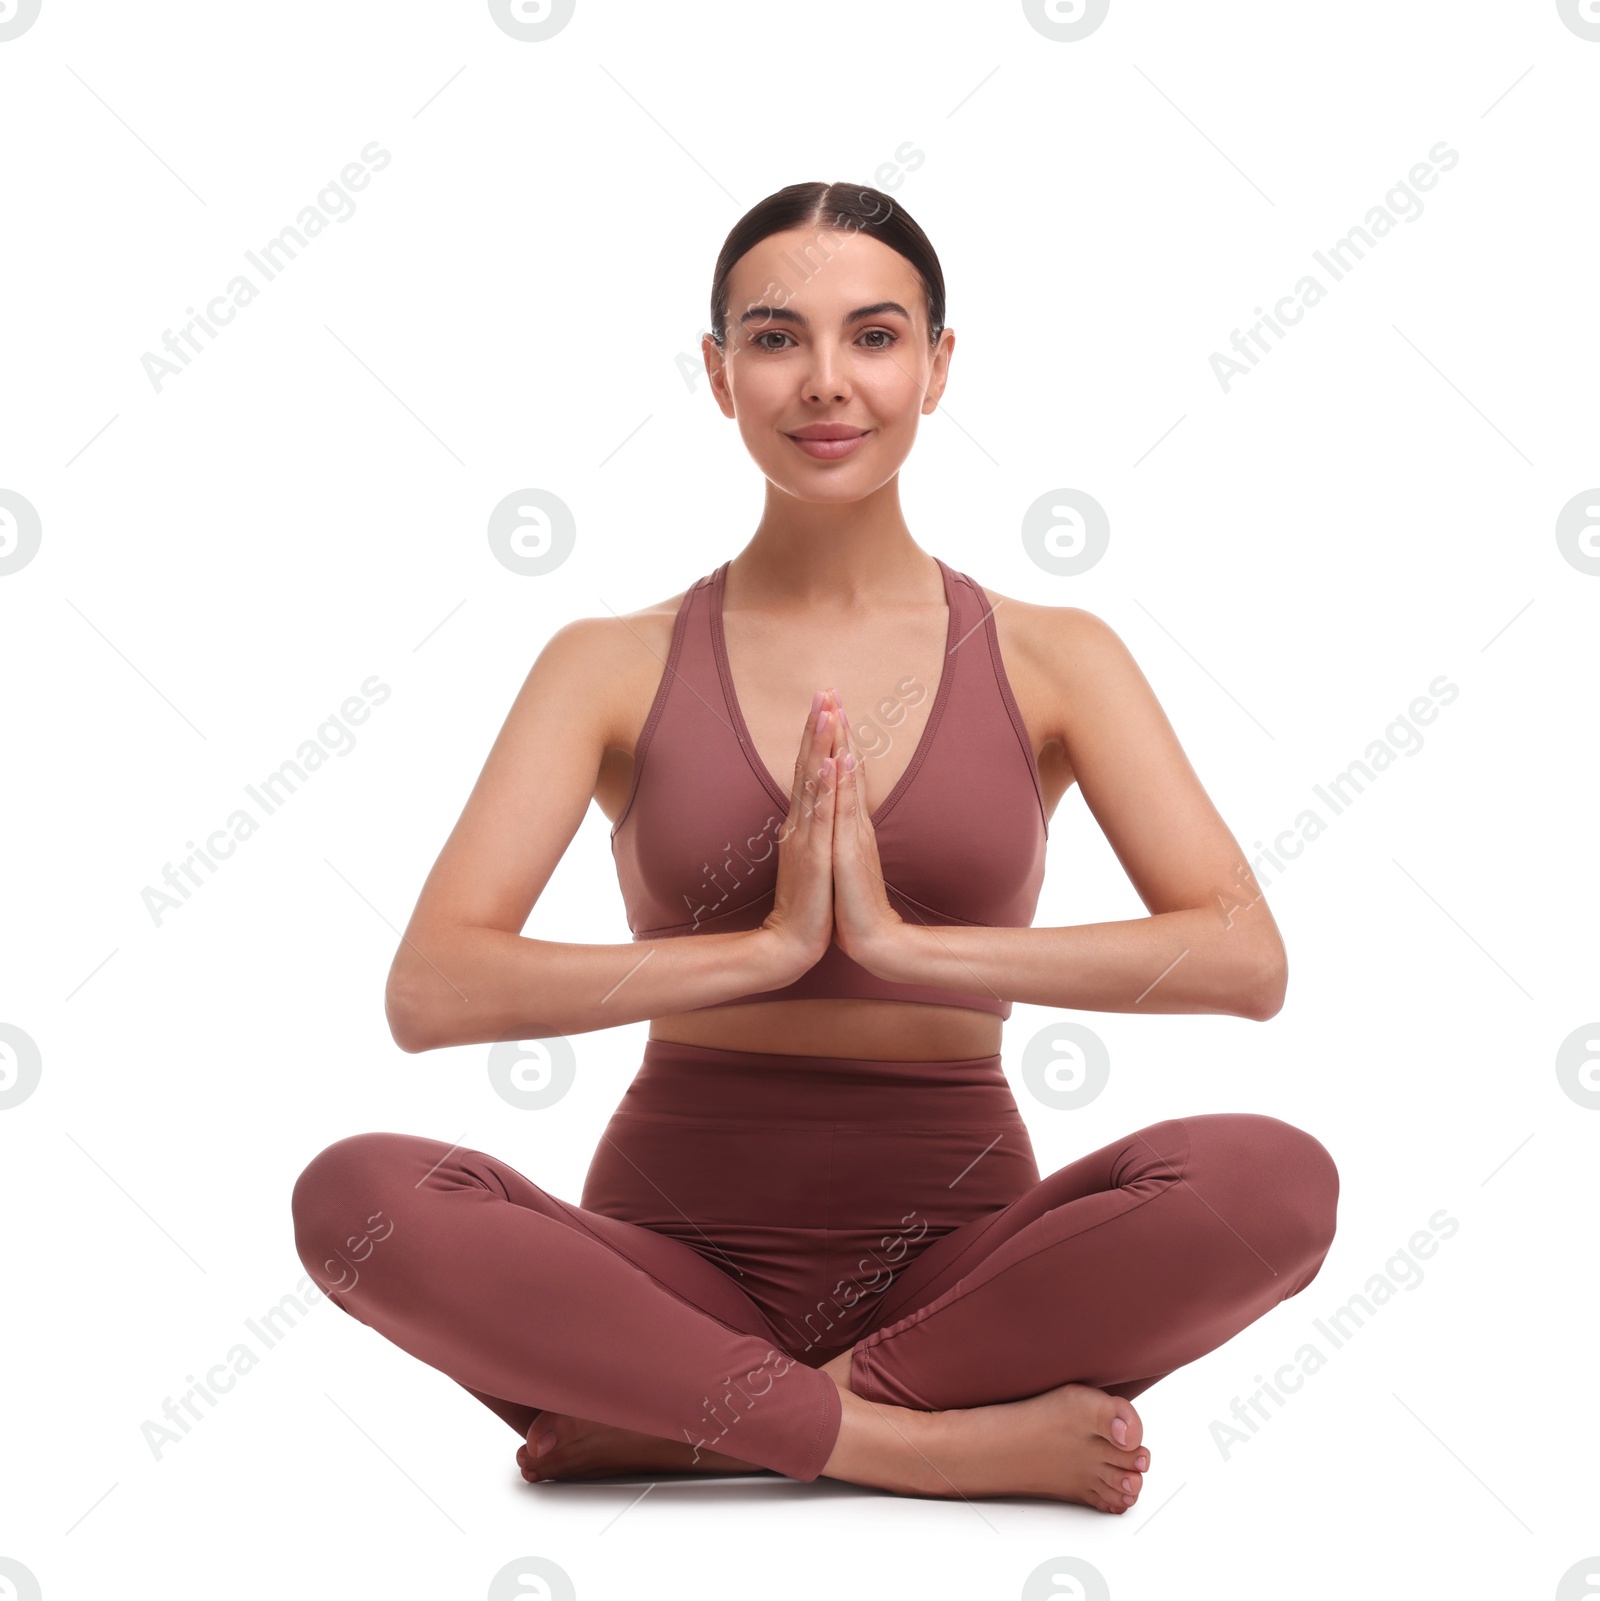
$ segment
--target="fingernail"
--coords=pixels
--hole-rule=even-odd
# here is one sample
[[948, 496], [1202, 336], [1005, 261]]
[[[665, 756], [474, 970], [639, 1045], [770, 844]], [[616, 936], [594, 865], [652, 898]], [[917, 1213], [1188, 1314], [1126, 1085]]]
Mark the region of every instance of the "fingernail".
[[848, 772], [853, 772], [855, 768], [855, 758], [853, 753], [847, 752], [843, 759], [843, 769]]
[[816, 730], [818, 733], [822, 732], [829, 714], [828, 710], [825, 706], [817, 715], [816, 726]]
[[821, 706], [823, 698], [823, 691], [819, 690], [814, 693], [810, 716], [815, 716]]
[[551, 1429], [544, 1432], [535, 1443], [535, 1457], [541, 1457], [549, 1452], [557, 1443], [557, 1432]]

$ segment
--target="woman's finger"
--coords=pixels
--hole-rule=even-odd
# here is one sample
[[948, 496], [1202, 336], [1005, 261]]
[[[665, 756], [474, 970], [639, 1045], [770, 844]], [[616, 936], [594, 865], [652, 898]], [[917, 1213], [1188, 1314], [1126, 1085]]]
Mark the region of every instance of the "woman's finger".
[[819, 774], [816, 810], [816, 829], [814, 846], [818, 854], [831, 858], [833, 824], [839, 776], [835, 759], [830, 755], [823, 757]]
[[849, 821], [855, 820], [864, 804], [864, 792], [862, 788], [860, 758], [854, 752], [850, 741], [847, 717], [841, 704], [838, 709], [839, 726], [833, 745], [839, 791], [836, 813]]
[[863, 755], [855, 737], [853, 727], [842, 705], [839, 711], [844, 749], [855, 757], [855, 771], [859, 773], [862, 767]]
[[802, 736], [791, 783], [790, 818], [797, 826], [804, 826], [811, 812], [810, 797], [815, 787], [815, 775], [824, 746], [823, 741], [828, 722], [824, 692], [816, 691]]
[[839, 708], [840, 732], [837, 744], [837, 758], [842, 765], [841, 782], [849, 787], [853, 810], [858, 817], [866, 812], [867, 804], [863, 758], [853, 736], [843, 704]]
[[813, 812], [821, 805], [824, 786], [822, 768], [824, 761], [831, 755], [837, 730], [837, 713], [825, 698], [814, 722], [810, 755], [808, 759], [808, 781], [805, 787], [806, 801], [808, 812]]

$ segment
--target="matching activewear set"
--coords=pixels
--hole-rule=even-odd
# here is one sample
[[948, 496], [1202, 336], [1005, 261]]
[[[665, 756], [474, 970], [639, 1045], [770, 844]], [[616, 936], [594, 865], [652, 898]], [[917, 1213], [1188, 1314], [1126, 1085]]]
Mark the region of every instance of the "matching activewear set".
[[[868, 1399], [922, 1409], [985, 1406], [1080, 1381], [1129, 1398], [1222, 1343], [1315, 1278], [1333, 1239], [1339, 1178], [1329, 1152], [1310, 1134], [1268, 1115], [1218, 1112], [1164, 1120], [1109, 1143], [1042, 1178], [999, 1056], [909, 1062], [738, 1051], [647, 1039], [640, 1067], [603, 1132], [575, 1206], [491, 1155], [415, 1135], [377, 1131], [342, 1138], [313, 1157], [293, 1188], [296, 1246], [307, 1270], [338, 1306], [462, 1385], [522, 1435], [542, 1408], [696, 1444], [806, 1482], [819, 1476], [839, 1433], [840, 1392], [820, 1365], [851, 1349], [850, 1389]], [[733, 687], [721, 614], [727, 562], [687, 590], [675, 618], [668, 659], [636, 750], [632, 788], [610, 837], [634, 940], [756, 928], [770, 912], [788, 793], [758, 757]], [[1030, 926], [1038, 900], [1048, 829], [1032, 746], [1002, 662], [992, 611], [979, 584], [940, 561], [949, 613], [944, 663], [924, 730], [905, 771], [871, 816], [890, 900], [907, 923]], [[835, 945], [794, 984], [717, 1004], [793, 998], [873, 997], [1011, 1013], [1008, 999], [877, 979]], [[920, 685], [909, 678], [853, 725], [889, 731]]]

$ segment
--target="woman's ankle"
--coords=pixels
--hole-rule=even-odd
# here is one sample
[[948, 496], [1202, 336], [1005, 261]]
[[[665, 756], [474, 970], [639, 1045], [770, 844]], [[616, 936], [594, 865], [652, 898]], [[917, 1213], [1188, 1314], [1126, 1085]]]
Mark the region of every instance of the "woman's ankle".
[[921, 1411], [866, 1400], [853, 1394], [836, 1373], [830, 1375], [840, 1387], [842, 1407], [839, 1432], [833, 1450], [821, 1471], [822, 1475], [866, 1486], [913, 1494], [948, 1494], [947, 1480], [937, 1465], [951, 1440], [945, 1414]]

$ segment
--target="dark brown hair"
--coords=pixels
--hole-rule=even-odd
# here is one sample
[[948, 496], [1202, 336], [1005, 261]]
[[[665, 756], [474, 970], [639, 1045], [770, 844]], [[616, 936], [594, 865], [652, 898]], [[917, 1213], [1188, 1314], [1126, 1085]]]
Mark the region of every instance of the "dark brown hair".
[[808, 182], [790, 185], [766, 197], [741, 217], [727, 236], [716, 263], [711, 298], [711, 334], [719, 349], [724, 347], [728, 316], [728, 280], [735, 263], [764, 238], [793, 229], [848, 232], [871, 230], [873, 236], [908, 260], [920, 277], [925, 295], [931, 344], [936, 344], [944, 328], [945, 288], [941, 267], [930, 241], [913, 218], [882, 191], [859, 184]]

